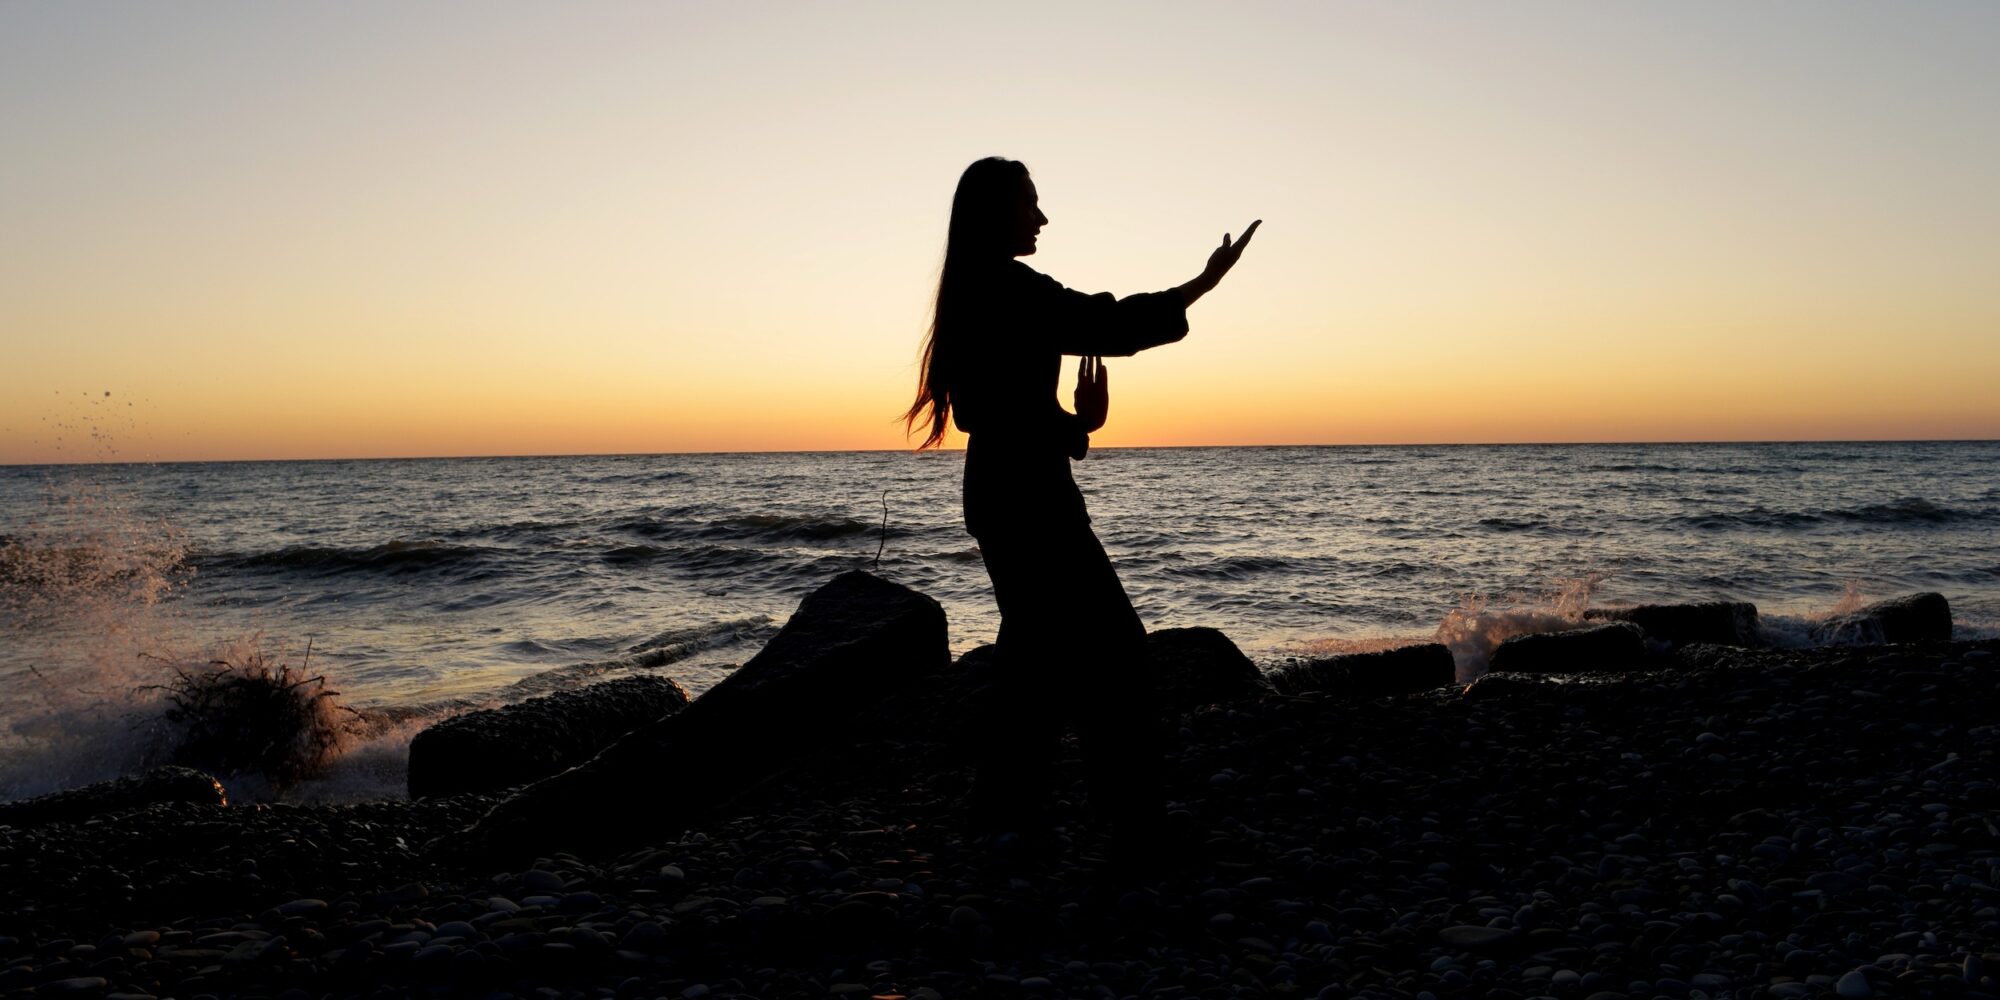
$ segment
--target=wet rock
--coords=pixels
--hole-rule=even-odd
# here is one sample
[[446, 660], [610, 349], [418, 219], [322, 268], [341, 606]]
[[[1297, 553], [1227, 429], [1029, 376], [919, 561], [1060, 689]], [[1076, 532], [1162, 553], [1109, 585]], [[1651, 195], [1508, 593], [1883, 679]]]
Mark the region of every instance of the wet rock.
[[664, 677], [642, 674], [542, 696], [511, 705], [454, 716], [424, 730], [412, 740], [409, 753], [408, 790], [412, 798], [500, 790], [538, 780], [587, 761], [626, 733], [686, 707], [690, 697], [676, 682]]
[[1426, 643], [1375, 652], [1350, 654], [1288, 664], [1271, 674], [1271, 683], [1280, 693], [1295, 694], [1316, 691], [1366, 698], [1417, 692], [1449, 685], [1455, 682], [1455, 664], [1448, 647], [1437, 643]]
[[685, 829], [688, 820], [803, 758], [825, 759], [868, 735], [847, 724], [858, 714], [950, 664], [942, 606], [928, 596], [860, 571], [849, 571], [809, 594], [787, 623], [756, 656], [682, 710], [632, 732], [583, 765], [531, 784], [498, 805], [465, 835], [472, 854], [489, 858], [532, 856], [550, 849], [596, 851], [629, 844], [650, 831]]
[[1490, 669], [1494, 672], [1560, 673], [1583, 673], [1623, 671], [1639, 666], [1645, 657], [1643, 633], [1639, 626], [1626, 622], [1612, 622], [1565, 631], [1516, 636], [1501, 643], [1492, 655]]
[[1207, 705], [1253, 698], [1269, 693], [1272, 688], [1258, 669], [1225, 634], [1214, 628], [1192, 627], [1166, 629], [1150, 632], [1145, 639], [1148, 668], [1155, 685], [1158, 706], [1168, 712], [1181, 712]]
[[1813, 641], [1827, 645], [1867, 645], [1951, 640], [1952, 631], [1951, 615], [1947, 599], [1934, 591], [1903, 596], [1871, 604], [1857, 611], [1829, 619], [1812, 628]]
[[1593, 608], [1585, 611], [1585, 619], [1593, 621], [1623, 621], [1638, 625], [1649, 640], [1675, 648], [1691, 643], [1705, 643], [1743, 647], [1762, 645], [1756, 606], [1747, 602], [1719, 602], [1643, 605], [1626, 608]]
[[55, 822], [76, 821], [102, 814], [168, 803], [190, 803], [198, 805], [223, 806], [229, 804], [223, 786], [210, 774], [184, 767], [164, 766], [136, 774], [24, 800], [0, 804], [0, 825], [26, 827]]

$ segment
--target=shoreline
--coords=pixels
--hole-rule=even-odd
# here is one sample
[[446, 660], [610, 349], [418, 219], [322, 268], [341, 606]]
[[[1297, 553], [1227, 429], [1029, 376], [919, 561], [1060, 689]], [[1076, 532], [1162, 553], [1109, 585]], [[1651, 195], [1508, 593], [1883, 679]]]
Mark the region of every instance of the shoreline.
[[[1185, 853], [1129, 885], [1107, 884], [1097, 832], [1082, 802], [1074, 741], [1066, 742], [1053, 856], [1017, 859], [966, 840], [956, 816], [969, 771], [917, 735], [871, 734], [858, 752], [805, 763], [758, 786], [701, 822], [610, 858], [545, 857], [505, 870], [456, 867], [421, 846], [462, 829], [499, 796], [328, 806], [166, 807], [0, 834], [0, 879], [15, 887], [0, 935], [0, 990], [74, 979], [81, 991], [135, 988], [157, 993], [414, 990], [636, 989], [669, 995], [1147, 995], [1178, 985], [1188, 994], [1416, 996], [1809, 996], [1869, 983], [1873, 996], [1994, 996], [2000, 841], [1993, 828], [1997, 639], [1919, 645], [1777, 650], [1690, 646], [1663, 669], [1565, 680], [1512, 674], [1508, 683], [1360, 701], [1322, 694], [1258, 697], [1185, 715], [1169, 750], [1173, 820], [1192, 833]], [[659, 786], [630, 793], [671, 796], [676, 763], [662, 761]]]

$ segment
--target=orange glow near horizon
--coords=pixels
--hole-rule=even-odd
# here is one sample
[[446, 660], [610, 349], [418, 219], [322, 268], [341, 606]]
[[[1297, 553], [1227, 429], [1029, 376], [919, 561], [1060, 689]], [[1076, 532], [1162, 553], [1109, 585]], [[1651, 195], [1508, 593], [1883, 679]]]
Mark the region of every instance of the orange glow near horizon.
[[2000, 203], [1985, 166], [2000, 159], [2000, 64], [1988, 58], [2000, 7], [1749, 9], [1718, 3], [1616, 11], [1531, 2], [1500, 11], [1366, 6], [1011, 6], [1003, 12], [855, 5], [742, 9], [649, 5], [471, 10], [301, 5], [267, 9], [0, 7], [0, 274], [0, 463], [907, 448], [897, 416], [908, 403], [953, 181], [970, 159], [998, 152], [1029, 163], [1052, 221], [1031, 264], [1082, 290], [1152, 291], [1192, 277], [1221, 233], [1267, 220], [1236, 273], [1192, 310], [1188, 340], [1111, 364], [1113, 407], [1098, 446], [2000, 438]]

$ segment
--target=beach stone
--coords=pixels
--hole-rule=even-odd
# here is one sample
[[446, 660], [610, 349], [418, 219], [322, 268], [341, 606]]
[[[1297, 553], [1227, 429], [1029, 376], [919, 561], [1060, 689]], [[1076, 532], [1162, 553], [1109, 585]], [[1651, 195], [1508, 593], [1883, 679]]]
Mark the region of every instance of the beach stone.
[[149, 805], [173, 803], [220, 806], [229, 804], [226, 793], [219, 780], [204, 772], [180, 766], [162, 766], [139, 773], [36, 797], [0, 804], [0, 825], [23, 828], [55, 822], [72, 822], [107, 813], [141, 808]]
[[44, 983], [35, 991], [39, 994], [58, 995], [77, 995], [102, 993], [109, 985], [108, 979], [100, 977], [73, 977]]
[[524, 784], [581, 764], [630, 731], [684, 708], [690, 701], [685, 689], [669, 678], [642, 674], [549, 694], [515, 704], [457, 715], [421, 731], [410, 744], [407, 782], [411, 798], [494, 791]]
[[1859, 1000], [1873, 996], [1874, 991], [1865, 974], [1857, 969], [1843, 974], [1834, 984], [1835, 993], [1846, 1000]]
[[949, 668], [945, 615], [938, 601], [859, 570], [841, 574], [806, 597], [786, 624], [757, 655], [683, 709], [633, 731], [584, 764], [526, 786], [497, 805], [464, 834], [465, 853], [488, 860], [525, 857], [557, 849], [593, 853], [631, 845], [650, 832], [687, 829], [690, 819], [807, 756], [820, 760], [854, 746], [869, 730], [850, 724], [856, 715], [906, 689], [914, 680]]
[[1271, 674], [1271, 683], [1280, 693], [1297, 694], [1314, 691], [1368, 698], [1419, 692], [1453, 684], [1456, 679], [1455, 663], [1448, 647], [1438, 643], [1424, 643], [1380, 651], [1339, 655], [1287, 664]]
[[1461, 950], [1470, 950], [1494, 947], [1512, 939], [1514, 933], [1507, 929], [1476, 925], [1458, 925], [1440, 929], [1439, 940], [1449, 947]]
[[1625, 608], [1591, 608], [1583, 616], [1590, 621], [1622, 621], [1638, 625], [1649, 640], [1664, 643], [1673, 648], [1692, 643], [1705, 643], [1742, 647], [1762, 645], [1757, 609], [1752, 603], [1715, 601], [1702, 603], [1641, 605]]
[[1564, 631], [1516, 636], [1503, 641], [1491, 656], [1491, 672], [1576, 673], [1623, 671], [1638, 666], [1645, 656], [1644, 634], [1638, 626], [1628, 622], [1611, 622]]
[[1924, 592], [1890, 599], [1872, 604], [1851, 613], [1828, 619], [1811, 629], [1812, 640], [1825, 645], [1866, 645], [1936, 641], [1950, 641], [1952, 633], [1952, 621], [1948, 601], [1936, 592]]
[[1221, 631], [1206, 626], [1157, 630], [1146, 634], [1147, 666], [1155, 685], [1157, 704], [1164, 711], [1178, 713], [1209, 705], [1259, 697], [1269, 693], [1272, 687], [1254, 663]]

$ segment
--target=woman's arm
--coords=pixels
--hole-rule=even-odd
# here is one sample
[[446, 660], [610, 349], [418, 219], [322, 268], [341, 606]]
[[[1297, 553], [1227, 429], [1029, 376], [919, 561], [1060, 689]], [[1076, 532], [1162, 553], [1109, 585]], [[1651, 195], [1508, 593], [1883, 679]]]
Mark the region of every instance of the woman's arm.
[[1258, 220], [1245, 229], [1242, 238], [1233, 242], [1227, 233], [1199, 276], [1183, 285], [1157, 292], [1140, 293], [1117, 298], [1108, 293], [1087, 294], [1066, 287], [1016, 260], [1013, 273], [1020, 283], [1015, 301], [1022, 311], [1015, 325], [1024, 335], [1044, 337], [1047, 344], [1063, 354], [1083, 356], [1126, 356], [1182, 339], [1188, 331], [1186, 308], [1218, 284], [1239, 259], [1242, 251], [1262, 222]]

